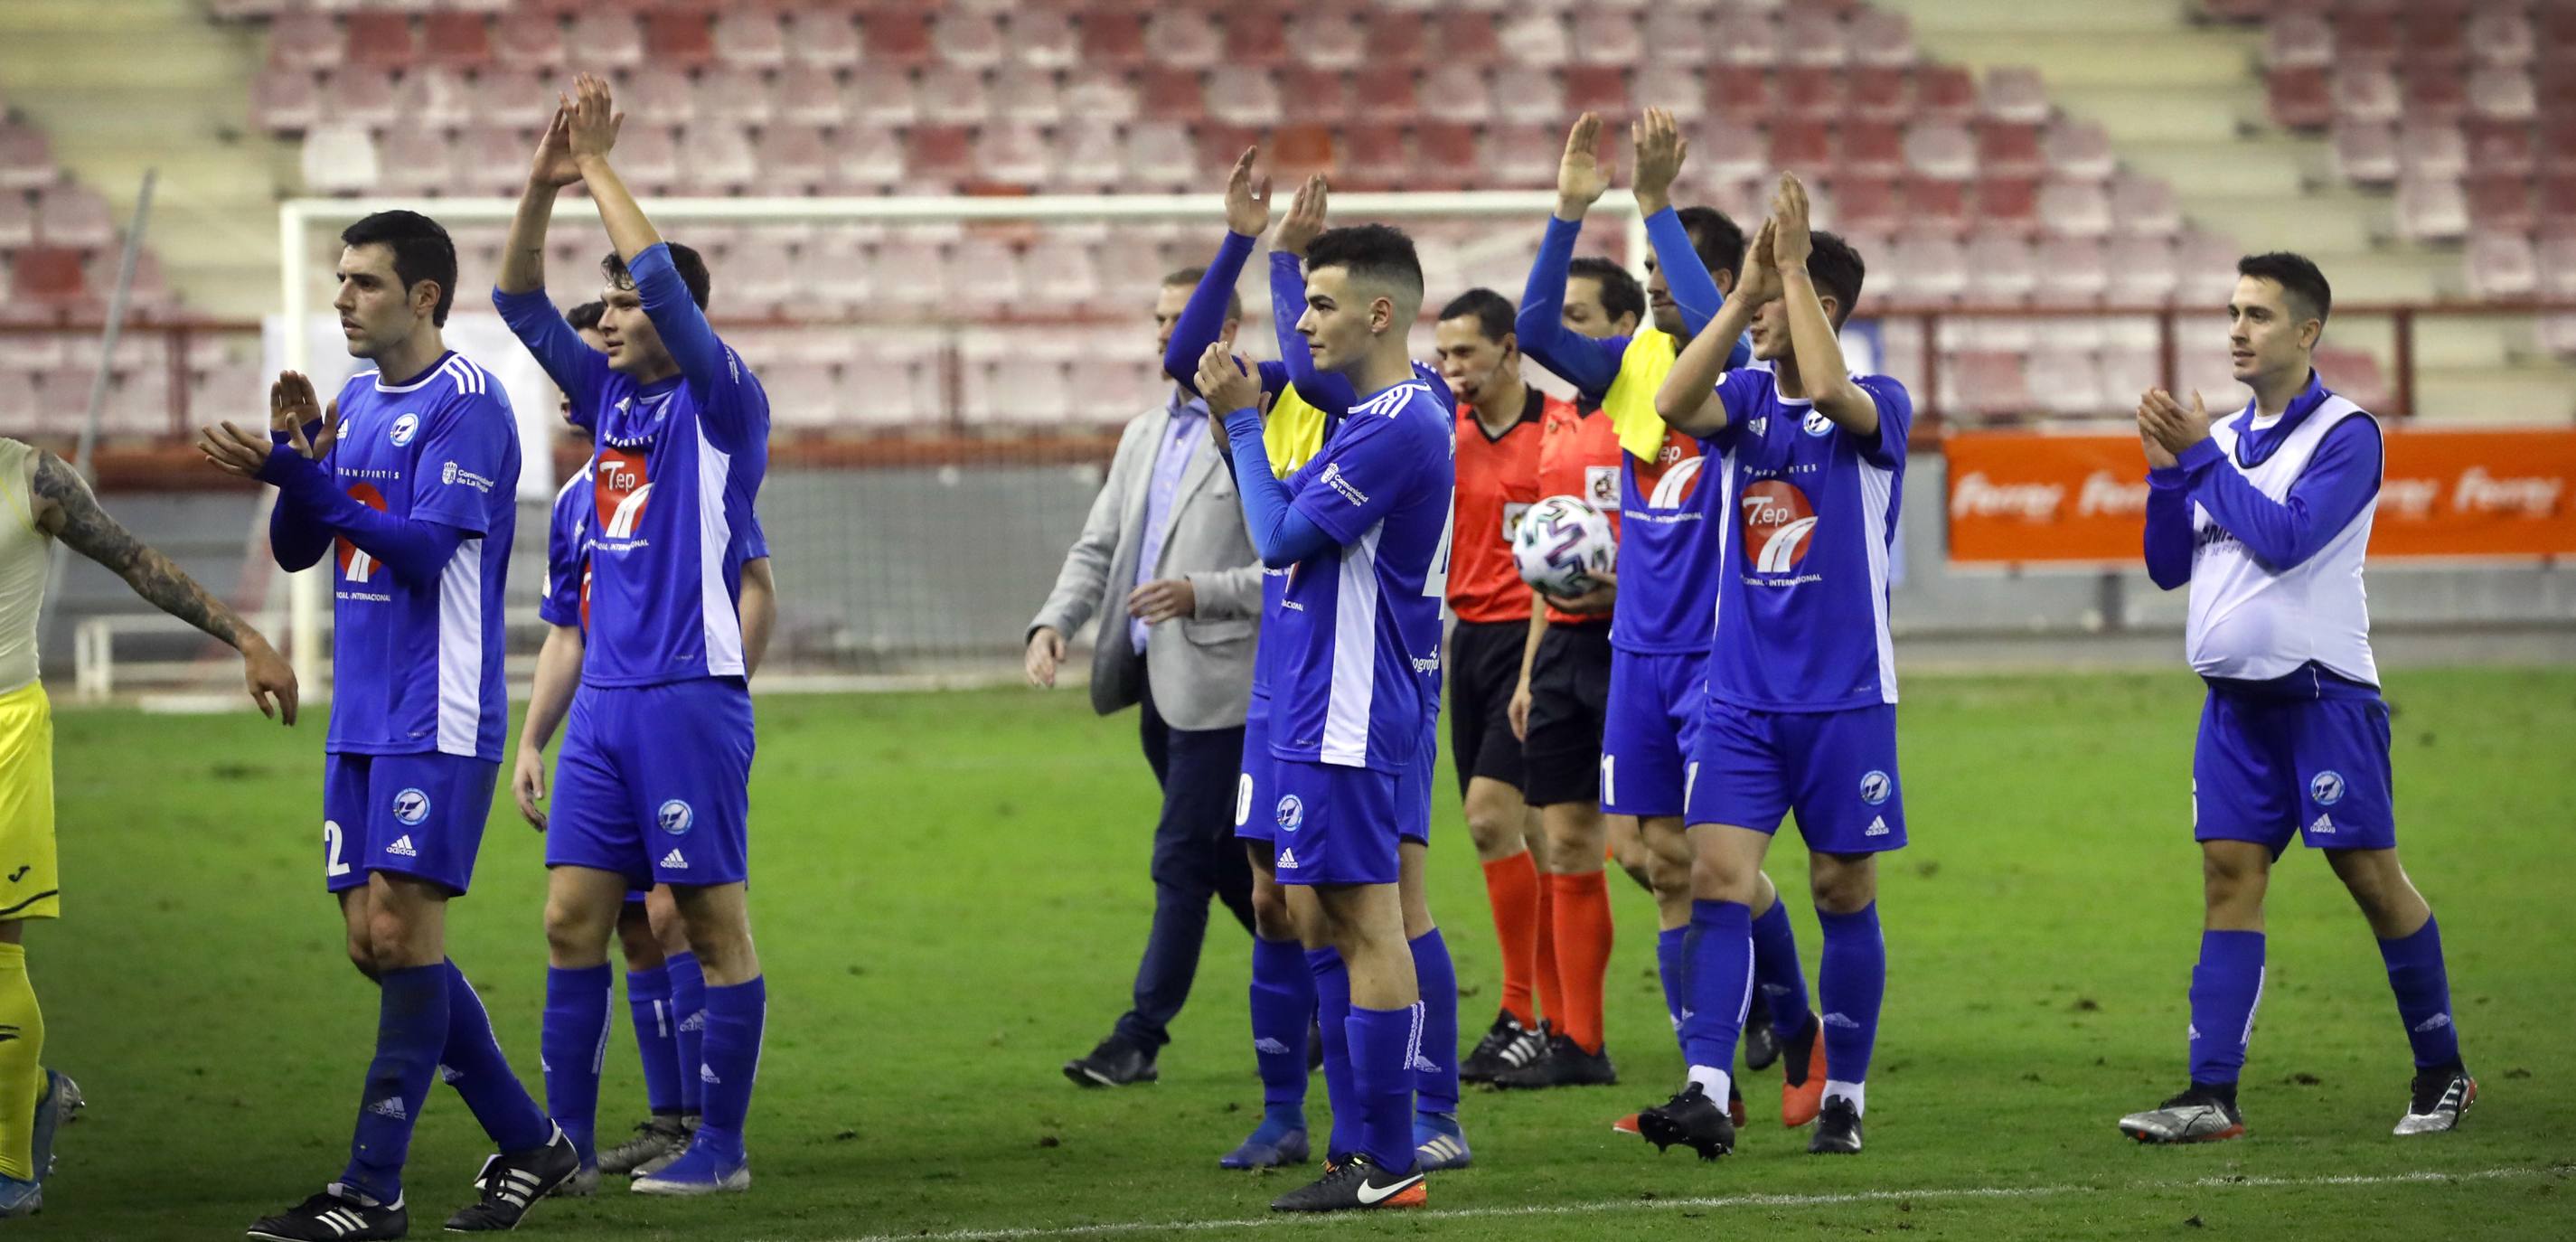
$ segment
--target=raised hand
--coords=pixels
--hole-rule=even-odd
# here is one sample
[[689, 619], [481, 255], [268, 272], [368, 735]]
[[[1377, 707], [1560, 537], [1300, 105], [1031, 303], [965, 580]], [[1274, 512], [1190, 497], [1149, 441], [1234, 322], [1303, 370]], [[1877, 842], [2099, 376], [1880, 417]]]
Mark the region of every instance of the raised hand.
[[1328, 184], [1323, 173], [1315, 173], [1302, 183], [1292, 199], [1288, 212], [1273, 237], [1272, 244], [1274, 250], [1301, 257], [1324, 230], [1328, 203]]
[[1632, 143], [1635, 153], [1634, 188], [1641, 214], [1653, 215], [1670, 205], [1670, 189], [1686, 158], [1687, 143], [1673, 114], [1665, 109], [1649, 108], [1632, 127]]
[[1610, 180], [1609, 161], [1600, 153], [1601, 119], [1597, 114], [1588, 112], [1579, 117], [1569, 135], [1558, 174], [1559, 219], [1579, 219], [1608, 188]]
[[570, 147], [570, 115], [574, 105], [570, 99], [559, 95], [559, 107], [545, 129], [534, 157], [530, 177], [532, 184], [559, 189], [580, 182], [582, 177]]
[[1771, 248], [1774, 262], [1780, 270], [1804, 266], [1812, 250], [1809, 200], [1802, 182], [1793, 174], [1783, 172], [1774, 198], [1770, 225], [1765, 231], [1772, 237]]
[[[271, 433], [287, 435], [293, 447], [309, 460], [319, 461], [328, 454], [338, 435], [338, 418], [336, 397], [329, 404], [327, 410], [323, 407], [309, 378], [297, 372], [283, 371], [271, 387]], [[319, 433], [308, 438], [307, 428], [318, 421], [321, 425]]]
[[2155, 424], [2151, 415], [2151, 401], [2156, 391], [2151, 389], [2143, 393], [2135, 414], [2145, 457], [2151, 469], [2173, 468], [2179, 464], [2176, 456], [2159, 442]]
[[1210, 344], [1202, 356], [1197, 376], [1197, 385], [1209, 408], [1220, 421], [1233, 411], [1248, 408], [1258, 409], [1266, 417], [1267, 411], [1265, 397], [1260, 380], [1242, 361], [1229, 353], [1225, 342], [1221, 340]]
[[209, 462], [225, 472], [244, 478], [256, 478], [268, 461], [273, 445], [268, 437], [244, 429], [228, 421], [201, 430], [196, 446]]
[[2195, 391], [2191, 407], [2186, 411], [2171, 394], [2159, 389], [2149, 389], [2139, 411], [2142, 424], [2151, 432], [2155, 441], [2175, 458], [2209, 437], [2210, 418], [2201, 395]]
[[1767, 217], [1752, 240], [1748, 242], [1745, 257], [1740, 269], [1736, 293], [1756, 306], [1782, 295], [1781, 280], [1775, 252], [1776, 223]]
[[613, 147], [624, 119], [623, 114], [614, 109], [610, 88], [605, 79], [586, 73], [578, 77], [575, 95], [567, 115], [567, 147], [574, 161], [605, 158]]
[[1236, 234], [1256, 238], [1267, 229], [1270, 219], [1271, 182], [1266, 175], [1254, 182], [1253, 169], [1258, 151], [1257, 147], [1246, 149], [1232, 167], [1224, 197], [1224, 209], [1229, 229]]

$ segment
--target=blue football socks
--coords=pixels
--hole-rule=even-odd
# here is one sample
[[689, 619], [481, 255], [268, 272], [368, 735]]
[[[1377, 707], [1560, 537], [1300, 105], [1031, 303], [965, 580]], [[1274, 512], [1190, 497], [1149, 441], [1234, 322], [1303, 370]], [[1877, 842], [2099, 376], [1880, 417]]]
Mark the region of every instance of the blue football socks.
[[692, 952], [668, 954], [664, 966], [670, 982], [671, 1009], [674, 1021], [680, 1111], [686, 1117], [701, 1113], [701, 1061], [704, 1026], [705, 990], [703, 972]]
[[1875, 902], [1853, 913], [1839, 914], [1819, 909], [1818, 916], [1824, 933], [1817, 992], [1823, 1007], [1823, 1037], [1829, 1076], [1826, 1096], [1840, 1094], [1858, 1100], [1856, 1088], [1865, 1083], [1875, 1043], [1886, 979], [1886, 956]]
[[706, 1015], [701, 1076], [703, 1115], [693, 1146], [703, 1148], [733, 1164], [739, 1164], [744, 1154], [743, 1132], [758, 1066], [765, 1022], [766, 999], [764, 978], [756, 977], [739, 985], [706, 987]]
[[443, 1077], [455, 1089], [501, 1152], [518, 1152], [540, 1147], [552, 1140], [552, 1120], [539, 1108], [510, 1068], [495, 1038], [487, 1011], [471, 985], [452, 961], [445, 962], [448, 1022], [445, 1045], [439, 1056]]
[[2437, 924], [2429, 917], [2423, 926], [2408, 936], [2377, 941], [2419, 1070], [2461, 1064], [2456, 1026], [2453, 1022], [2445, 963]]
[[416, 1120], [435, 1077], [441, 1050], [447, 1042], [449, 1019], [449, 967], [444, 963], [379, 971], [380, 1011], [376, 1051], [368, 1071], [343, 1183], [379, 1201], [392, 1204], [402, 1198], [402, 1173]]
[[1756, 982], [1768, 1000], [1774, 1033], [1784, 1042], [1795, 1039], [1805, 1029], [1811, 1005], [1804, 979], [1793, 928], [1785, 903], [1775, 899], [1771, 909], [1751, 921]]
[[670, 977], [667, 966], [643, 970], [630, 970], [626, 975], [627, 997], [650, 1110], [655, 1115], [677, 1115], [681, 1110], [680, 1082], [682, 1078], [678, 1047], [678, 1026], [672, 1006]]
[[2189, 1044], [2191, 1081], [2197, 1086], [2224, 1087], [2231, 1093], [2241, 1074], [2264, 981], [2265, 937], [2262, 932], [2208, 930], [2203, 933], [2200, 957], [2191, 980]]
[[1418, 1042], [1420, 1051], [1414, 1061], [1416, 1108], [1422, 1112], [1447, 1115], [1456, 1113], [1460, 1098], [1458, 1044], [1458, 991], [1453, 961], [1438, 928], [1410, 941], [1424, 1021]]
[[549, 968], [540, 1040], [540, 1054], [550, 1113], [574, 1145], [585, 1168], [596, 1162], [594, 1143], [598, 1095], [608, 1029], [613, 980], [612, 970], [606, 963], [590, 968]]

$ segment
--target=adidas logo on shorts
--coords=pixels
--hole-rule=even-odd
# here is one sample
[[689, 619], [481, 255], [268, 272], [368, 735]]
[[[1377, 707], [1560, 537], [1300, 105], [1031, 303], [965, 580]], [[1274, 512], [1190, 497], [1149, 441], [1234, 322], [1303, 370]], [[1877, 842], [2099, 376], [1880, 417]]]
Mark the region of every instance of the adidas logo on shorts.
[[1891, 830], [1882, 816], [1874, 818], [1872, 822], [1863, 833], [1864, 837], [1876, 837], [1889, 835]]
[[403, 857], [418, 857], [417, 851], [407, 833], [386, 848], [386, 854]]
[[2330, 814], [2322, 813], [2307, 827], [2308, 834], [2317, 835], [2330, 835], [2336, 832], [2336, 826], [2331, 822]]
[[675, 847], [665, 856], [661, 860], [659, 865], [668, 869], [683, 870], [688, 869], [688, 865], [679, 850]]
[[1283, 849], [1277, 858], [1276, 866], [1281, 869], [1292, 869], [1299, 866], [1291, 849]]

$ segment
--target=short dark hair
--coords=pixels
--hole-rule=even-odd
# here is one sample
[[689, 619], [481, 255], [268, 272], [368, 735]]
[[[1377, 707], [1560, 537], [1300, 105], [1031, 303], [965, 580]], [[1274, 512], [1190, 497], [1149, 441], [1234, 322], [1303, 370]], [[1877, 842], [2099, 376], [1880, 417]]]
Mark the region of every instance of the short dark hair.
[[[702, 312], [708, 308], [711, 290], [711, 276], [703, 256], [693, 248], [677, 243], [665, 242], [673, 266], [688, 290], [693, 301]], [[634, 282], [625, 260], [613, 249], [601, 260], [601, 270], [611, 286], [620, 289], [632, 289]]]
[[576, 306], [564, 315], [567, 322], [576, 332], [595, 329], [603, 317], [605, 310], [604, 302], [595, 300]]
[[459, 267], [453, 241], [443, 226], [427, 216], [407, 210], [391, 210], [371, 214], [349, 225], [339, 238], [349, 248], [381, 243], [391, 251], [393, 268], [406, 293], [423, 280], [437, 282], [440, 293], [432, 312], [432, 324], [443, 327], [453, 304]]
[[1569, 278], [1587, 278], [1595, 280], [1600, 285], [1600, 297], [1605, 315], [1614, 321], [1624, 316], [1634, 316], [1642, 320], [1647, 308], [1643, 286], [1633, 273], [1617, 263], [1601, 256], [1584, 256], [1571, 260], [1568, 269]]
[[2314, 317], [2322, 323], [2330, 315], [2331, 291], [2328, 281], [2314, 262], [2295, 252], [2276, 251], [2241, 257], [2237, 267], [2238, 275], [2271, 280], [2280, 285], [2295, 304], [2293, 309]]
[[1836, 328], [1849, 319], [1857, 305], [1865, 279], [1865, 265], [1859, 253], [1842, 236], [1826, 231], [1811, 231], [1811, 251], [1806, 264], [1810, 278], [1820, 292], [1835, 297], [1838, 304]]
[[[1161, 287], [1186, 287], [1194, 289], [1204, 278], [1207, 272], [1204, 267], [1192, 265], [1177, 269], [1164, 277]], [[1243, 316], [1243, 306], [1239, 288], [1228, 292], [1227, 314], [1229, 319], [1240, 320]]]
[[1738, 274], [1747, 239], [1742, 228], [1723, 212], [1713, 207], [1695, 206], [1678, 210], [1677, 215], [1691, 240], [1695, 251], [1712, 276], [1722, 271], [1732, 277]]
[[1409, 295], [1417, 312], [1423, 289], [1422, 271], [1414, 243], [1402, 230], [1382, 223], [1331, 228], [1318, 235], [1307, 249], [1306, 268], [1309, 273], [1326, 268], [1341, 267], [1358, 279], [1384, 282]]
[[1510, 300], [1492, 289], [1477, 286], [1452, 299], [1438, 314], [1440, 321], [1472, 316], [1477, 319], [1480, 331], [1487, 339], [1498, 343], [1514, 330], [1515, 310]]

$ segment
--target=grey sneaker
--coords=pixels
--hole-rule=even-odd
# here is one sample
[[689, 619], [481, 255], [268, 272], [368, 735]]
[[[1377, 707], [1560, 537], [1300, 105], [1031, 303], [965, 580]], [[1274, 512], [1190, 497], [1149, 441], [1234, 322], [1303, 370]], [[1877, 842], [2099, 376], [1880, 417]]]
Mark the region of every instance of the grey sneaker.
[[2240, 1112], [2234, 1105], [2195, 1088], [2171, 1098], [2155, 1109], [2125, 1116], [2117, 1123], [2122, 1133], [2142, 1143], [2170, 1144], [2223, 1141], [2241, 1137], [2247, 1132]]
[[52, 1175], [59, 1163], [53, 1148], [61, 1128], [75, 1120], [86, 1102], [77, 1084], [68, 1076], [56, 1070], [45, 1069], [45, 1089], [35, 1107], [30, 1146], [31, 1156], [30, 1167], [39, 1182]]
[[2450, 1067], [2420, 1072], [2413, 1081], [2409, 1109], [2392, 1131], [2399, 1136], [2443, 1132], [2455, 1129], [2477, 1099], [2477, 1083], [2462, 1068]]
[[613, 1149], [599, 1153], [597, 1163], [598, 1173], [611, 1176], [632, 1174], [645, 1164], [664, 1157], [674, 1158], [688, 1143], [690, 1131], [677, 1116], [657, 1116], [635, 1127], [635, 1135]]

